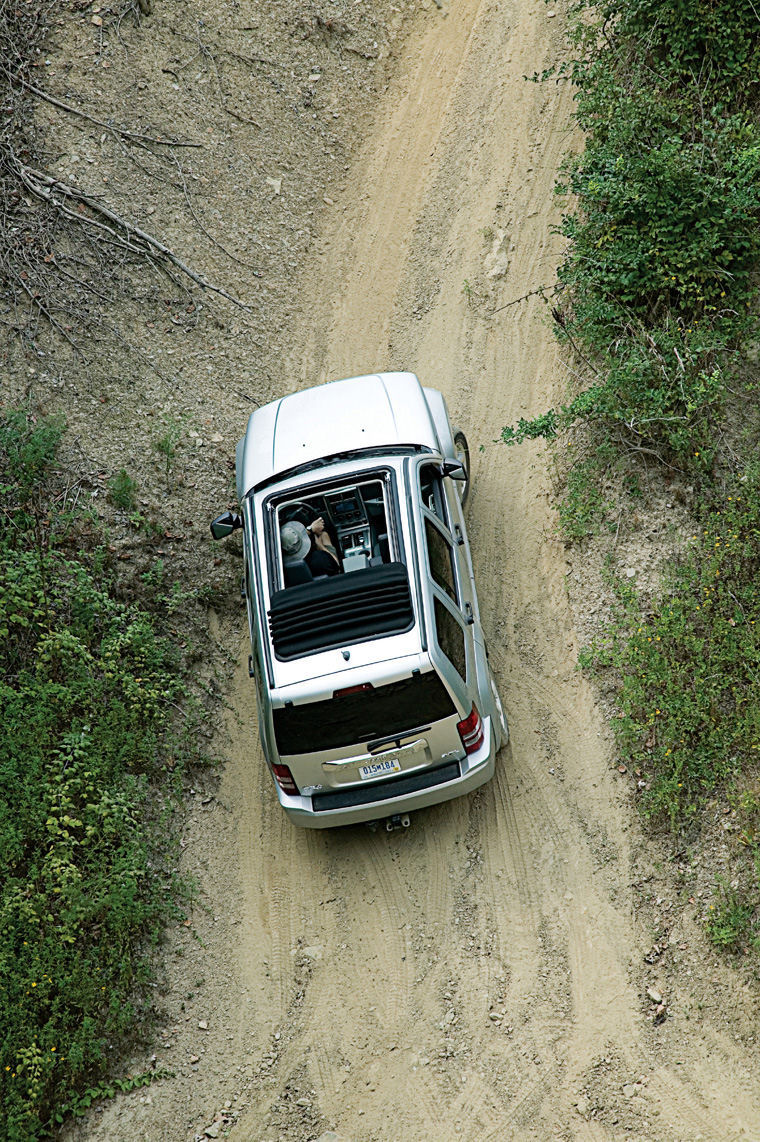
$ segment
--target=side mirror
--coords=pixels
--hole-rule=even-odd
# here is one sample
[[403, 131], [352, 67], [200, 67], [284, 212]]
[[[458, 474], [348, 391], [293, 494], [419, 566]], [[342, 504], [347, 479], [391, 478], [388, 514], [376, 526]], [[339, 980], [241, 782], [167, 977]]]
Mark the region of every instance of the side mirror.
[[467, 481], [467, 473], [463, 464], [458, 461], [445, 460], [441, 467], [441, 476], [448, 477], [458, 481]]
[[228, 511], [213, 520], [210, 526], [211, 532], [214, 540], [219, 540], [226, 537], [236, 530], [243, 527], [243, 520], [241, 516], [236, 513]]

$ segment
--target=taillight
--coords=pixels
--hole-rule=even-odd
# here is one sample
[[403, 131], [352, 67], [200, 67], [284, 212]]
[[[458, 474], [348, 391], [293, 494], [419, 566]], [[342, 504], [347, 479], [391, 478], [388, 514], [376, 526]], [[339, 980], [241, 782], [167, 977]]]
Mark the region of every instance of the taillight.
[[456, 725], [465, 750], [468, 755], [477, 751], [482, 746], [484, 735], [484, 730], [482, 721], [476, 706], [473, 703], [470, 715]]
[[374, 686], [370, 683], [366, 683], [347, 687], [345, 688], [334, 691], [333, 698], [338, 698], [353, 694], [372, 691]]
[[298, 795], [299, 791], [288, 765], [278, 764], [274, 764], [272, 768], [274, 776], [279, 786], [283, 792], [292, 795]]

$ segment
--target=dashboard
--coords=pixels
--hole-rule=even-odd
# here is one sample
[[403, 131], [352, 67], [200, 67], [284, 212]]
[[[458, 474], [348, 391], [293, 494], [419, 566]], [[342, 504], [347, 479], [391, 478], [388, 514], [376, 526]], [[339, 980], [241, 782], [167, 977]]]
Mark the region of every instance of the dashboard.
[[367, 513], [357, 489], [348, 489], [335, 493], [329, 493], [324, 496], [329, 513], [332, 517], [339, 531], [348, 527], [353, 527], [367, 523]]

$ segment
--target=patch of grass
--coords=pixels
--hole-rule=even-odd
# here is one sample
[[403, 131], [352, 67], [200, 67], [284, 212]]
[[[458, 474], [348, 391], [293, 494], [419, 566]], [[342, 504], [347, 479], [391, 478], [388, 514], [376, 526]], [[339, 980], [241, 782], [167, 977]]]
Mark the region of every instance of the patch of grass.
[[134, 512], [137, 507], [137, 483], [127, 472], [123, 467], [108, 482], [109, 499], [117, 507], [128, 512]]
[[[55, 450], [64, 426], [30, 418], [18, 409], [0, 416], [0, 506], [6, 523], [0, 536], [0, 705], [3, 711], [3, 748], [0, 754], [0, 1013], [4, 1030], [0, 1043], [0, 1100], [8, 1142], [35, 1139], [110, 1074], [119, 1044], [135, 1035], [145, 1019], [144, 989], [150, 975], [148, 947], [159, 940], [166, 921], [180, 912], [184, 889], [172, 869], [171, 822], [177, 777], [186, 761], [197, 758], [194, 715], [175, 644], [161, 632], [161, 617], [117, 601], [111, 593], [103, 550], [85, 544], [75, 519], [62, 519], [52, 510]], [[178, 727], [175, 709], [180, 704], [189, 716]]]
[[760, 797], [756, 778], [760, 768], [760, 596], [756, 588], [760, 571], [760, 498], [756, 481], [747, 479], [724, 497], [721, 506], [705, 510], [686, 555], [666, 580], [660, 600], [643, 611], [631, 582], [614, 579], [617, 607], [614, 622], [580, 656], [580, 666], [597, 671], [612, 667], [619, 681], [618, 716], [613, 722], [620, 755], [643, 784], [642, 806], [647, 817], [666, 820], [675, 833], [698, 829], [716, 798], [721, 805], [728, 801], [725, 838], [739, 888], [719, 887], [719, 902], [707, 917], [708, 934], [715, 945], [732, 950], [760, 947]]
[[707, 923], [708, 934], [712, 943], [719, 948], [731, 951], [738, 951], [747, 948], [757, 940], [758, 924], [756, 902], [747, 900], [745, 896], [736, 889], [722, 885], [717, 905], [711, 905]]
[[584, 659], [586, 665], [614, 666], [620, 676], [619, 715], [616, 724], [617, 741], [625, 761], [641, 771], [647, 784], [645, 803], [649, 814], [666, 816], [674, 827], [695, 816], [707, 795], [738, 772], [752, 770], [760, 761], [760, 596], [756, 590], [760, 567], [760, 501], [754, 488], [741, 485], [720, 507], [706, 512], [689, 552], [673, 573], [654, 612], [642, 617], [634, 588], [627, 582], [617, 581], [618, 609], [614, 626], [598, 638]]
[[601, 489], [601, 476], [607, 469], [612, 458], [608, 449], [603, 447], [595, 450], [592, 454], [579, 459], [574, 459], [564, 479], [565, 493], [558, 505], [560, 530], [567, 539], [579, 539], [596, 534], [608, 524], [610, 511], [613, 506], [604, 495]]

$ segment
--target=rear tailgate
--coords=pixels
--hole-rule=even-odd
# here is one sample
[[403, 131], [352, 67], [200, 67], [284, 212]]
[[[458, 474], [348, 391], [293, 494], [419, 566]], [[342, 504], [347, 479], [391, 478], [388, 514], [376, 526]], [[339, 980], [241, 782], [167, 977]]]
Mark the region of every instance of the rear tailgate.
[[464, 753], [457, 729], [459, 716], [452, 700], [436, 673], [431, 671], [382, 686], [360, 685], [337, 691], [331, 699], [277, 708], [272, 712], [279, 759], [288, 766], [301, 792], [307, 795], [322, 790], [367, 786], [455, 760]]

